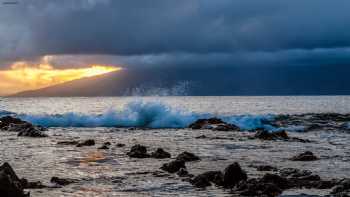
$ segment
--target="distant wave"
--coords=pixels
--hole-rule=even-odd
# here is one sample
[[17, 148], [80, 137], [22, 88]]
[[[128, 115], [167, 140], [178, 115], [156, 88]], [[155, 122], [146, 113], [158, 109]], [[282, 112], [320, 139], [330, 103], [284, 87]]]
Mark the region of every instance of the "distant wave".
[[15, 113], [8, 111], [4, 110], [0, 110], [0, 117], [4, 116], [15, 115], [17, 115]]
[[121, 111], [113, 110], [106, 111], [105, 113], [99, 115], [93, 114], [67, 113], [54, 115], [44, 114], [19, 114], [18, 117], [34, 124], [41, 125], [47, 127], [137, 127], [160, 128], [183, 128], [188, 127], [188, 125], [200, 118], [218, 117], [229, 123], [235, 124], [242, 129], [249, 130], [260, 128], [264, 128], [270, 130], [275, 129], [267, 123], [275, 117], [272, 115], [250, 115], [220, 116], [209, 114], [202, 114], [189, 112], [179, 109], [175, 109], [169, 106], [159, 102], [147, 102], [137, 101], [127, 104]]

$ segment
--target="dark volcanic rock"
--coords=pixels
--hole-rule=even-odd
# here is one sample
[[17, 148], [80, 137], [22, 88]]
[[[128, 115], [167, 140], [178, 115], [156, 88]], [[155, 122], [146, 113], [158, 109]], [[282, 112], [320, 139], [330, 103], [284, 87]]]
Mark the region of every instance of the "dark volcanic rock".
[[112, 144], [109, 142], [105, 142], [102, 146], [97, 149], [106, 150], [110, 148], [108, 147]]
[[211, 118], [209, 119], [199, 119], [193, 123], [189, 125], [189, 128], [196, 129], [210, 129], [218, 131], [229, 131], [238, 130], [240, 129], [236, 126], [225, 122], [220, 119], [216, 118]]
[[241, 169], [240, 165], [236, 162], [226, 167], [226, 169], [224, 171], [223, 182], [223, 186], [227, 188], [231, 188], [233, 187], [241, 181], [247, 180], [247, 176], [246, 172]]
[[20, 125], [15, 125], [19, 127], [20, 127], [20, 132], [19, 130], [18, 136], [29, 137], [48, 137], [48, 135], [44, 134], [41, 130], [30, 124], [22, 124]]
[[339, 196], [343, 197], [348, 196], [350, 195], [350, 179], [344, 179], [341, 181], [332, 189], [331, 194], [333, 194], [335, 196]]
[[318, 156], [317, 158], [312, 152], [308, 151], [305, 151], [307, 152], [302, 153], [291, 158], [290, 160], [295, 161], [313, 161], [318, 160]]
[[158, 148], [155, 152], [151, 153], [151, 157], [154, 158], [160, 159], [169, 158], [171, 157], [171, 154], [165, 151], [161, 148]]
[[168, 163], [163, 164], [163, 166], [159, 169], [161, 169], [170, 173], [174, 173], [179, 171], [182, 168], [186, 169], [185, 162], [182, 160], [176, 160], [172, 161]]
[[9, 126], [11, 124], [23, 124], [28, 122], [23, 121], [20, 119], [9, 116], [4, 116], [6, 117], [1, 117], [0, 120], [0, 129], [4, 129], [4, 128]]
[[33, 182], [29, 182], [27, 179], [23, 178], [20, 180], [23, 188], [26, 189], [41, 189], [49, 187], [44, 185], [39, 181]]
[[189, 176], [189, 175], [188, 171], [184, 168], [181, 168], [177, 173], [178, 176], [183, 177]]
[[24, 189], [22, 185], [21, 180], [18, 178], [16, 174], [12, 168], [8, 163], [4, 163], [1, 167], [0, 165], [0, 196], [3, 197], [29, 197], [29, 194], [25, 194], [23, 190]]
[[74, 141], [62, 141], [56, 143], [59, 145], [75, 145], [79, 144], [79, 141], [78, 141], [72, 140]]
[[264, 130], [260, 130], [256, 132], [255, 137], [256, 138], [263, 140], [288, 140], [289, 138], [289, 137], [286, 131], [268, 132], [270, 131]]
[[176, 157], [177, 160], [181, 160], [185, 162], [197, 161], [201, 159], [200, 158], [194, 154], [189, 152], [185, 152], [187, 151], [183, 152]]
[[144, 146], [138, 144], [133, 146], [132, 146], [130, 151], [126, 154], [130, 157], [135, 158], [147, 158], [151, 156], [147, 153], [147, 148]]
[[213, 183], [216, 185], [221, 186], [223, 185], [223, 180], [224, 178], [222, 172], [218, 171], [209, 171], [207, 172], [206, 172], [197, 176], [190, 181], [190, 183], [196, 187], [202, 188], [205, 187], [210, 186], [212, 182]]
[[52, 183], [56, 184], [60, 186], [65, 186], [71, 184], [75, 182], [76, 181], [72, 179], [62, 178], [56, 177], [52, 177], [50, 181]]
[[93, 139], [90, 139], [86, 140], [77, 144], [76, 146], [78, 147], [89, 146], [94, 146], [95, 145], [95, 141]]
[[237, 190], [241, 196], [255, 196], [264, 197], [262, 196], [269, 197], [275, 197], [280, 195], [283, 191], [276, 185], [272, 183], [267, 183], [260, 181], [262, 180], [254, 179], [249, 179], [249, 180], [242, 182], [238, 185]]
[[275, 174], [270, 174], [268, 173], [264, 175], [260, 181], [264, 183], [270, 183], [275, 185], [282, 189], [286, 189], [290, 187], [290, 183], [289, 183], [288, 179], [285, 178]]
[[116, 146], [119, 147], [125, 147], [125, 144], [119, 143], [117, 143]]
[[11, 132], [18, 132], [18, 136], [33, 137], [46, 137], [48, 136], [42, 132], [48, 129], [45, 128], [40, 126], [36, 126], [30, 123], [17, 118], [14, 118], [10, 116], [7, 116], [5, 117], [0, 118], [0, 129], [3, 130]]

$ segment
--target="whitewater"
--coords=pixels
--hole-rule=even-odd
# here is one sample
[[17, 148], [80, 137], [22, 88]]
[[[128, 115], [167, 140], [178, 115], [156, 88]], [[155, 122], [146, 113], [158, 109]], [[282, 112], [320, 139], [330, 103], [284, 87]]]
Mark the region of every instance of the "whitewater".
[[[328, 113], [350, 113], [350, 98], [346, 96], [293, 97], [288, 97], [142, 97], [120, 97], [70, 98], [2, 98], [0, 101], [0, 116], [13, 115], [33, 123], [47, 127], [134, 127], [157, 128], [184, 128], [196, 120], [202, 118], [218, 117], [229, 123], [233, 124], [244, 130], [253, 130], [259, 128], [264, 128], [270, 130], [276, 129], [268, 123], [278, 115], [283, 114]], [[290, 128], [297, 130], [299, 128]]]

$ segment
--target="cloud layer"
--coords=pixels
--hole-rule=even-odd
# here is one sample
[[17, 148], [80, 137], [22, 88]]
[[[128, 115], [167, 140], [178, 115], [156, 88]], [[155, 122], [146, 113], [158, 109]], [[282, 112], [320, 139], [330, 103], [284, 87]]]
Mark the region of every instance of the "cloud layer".
[[319, 65], [348, 64], [350, 60], [348, 56], [350, 41], [350, 22], [349, 1], [345, 0], [330, 1], [326, 0], [292, 1], [264, 0], [216, 0], [156, 0], [150, 1], [126, 0], [20, 0], [18, 5], [0, 5], [0, 58], [2, 68], [12, 61], [25, 59], [34, 61], [45, 55], [69, 56], [71, 61], [76, 61], [84, 55], [94, 55], [106, 61], [136, 65], [161, 66], [165, 65], [176, 66], [212, 66], [269, 65]]

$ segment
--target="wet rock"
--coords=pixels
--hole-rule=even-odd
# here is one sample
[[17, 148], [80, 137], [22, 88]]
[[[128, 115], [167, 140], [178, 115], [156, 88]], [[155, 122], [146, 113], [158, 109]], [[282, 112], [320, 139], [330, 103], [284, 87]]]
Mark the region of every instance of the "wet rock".
[[273, 184], [282, 189], [288, 189], [290, 187], [290, 183], [289, 183], [288, 179], [285, 178], [275, 174], [270, 174], [269, 173], [265, 174], [261, 179], [260, 182], [267, 183], [269, 183]]
[[78, 145], [79, 143], [79, 141], [61, 141], [56, 143], [59, 145]]
[[225, 122], [220, 119], [216, 118], [211, 118], [209, 119], [199, 119], [193, 123], [189, 125], [189, 128], [196, 129], [210, 129], [218, 131], [229, 131], [238, 130], [240, 129], [236, 126]]
[[342, 196], [349, 195], [350, 193], [350, 179], [344, 179], [341, 181], [332, 189], [331, 194], [333, 194], [335, 196]]
[[119, 143], [117, 143], [116, 146], [119, 147], [125, 147], [125, 144]]
[[149, 158], [150, 156], [147, 152], [147, 148], [144, 146], [138, 144], [131, 147], [131, 150], [126, 154], [130, 157], [135, 158]]
[[75, 182], [75, 180], [66, 178], [52, 177], [50, 181], [52, 183], [56, 184], [60, 186], [65, 186], [71, 184]]
[[272, 183], [267, 183], [260, 181], [262, 180], [254, 179], [250, 179], [247, 181], [241, 182], [238, 186], [236, 190], [240, 192], [238, 193], [242, 196], [255, 196], [264, 197], [262, 196], [269, 197], [277, 197], [284, 191], [281, 189], [276, 185]]
[[175, 173], [177, 172], [182, 168], [186, 169], [185, 162], [182, 160], [176, 160], [172, 161], [168, 163], [163, 164], [163, 166], [159, 169], [161, 169], [170, 173]]
[[151, 153], [151, 157], [154, 158], [161, 159], [170, 158], [171, 156], [171, 154], [165, 151], [161, 148], [158, 148], [155, 152]]
[[90, 146], [94, 146], [95, 145], [95, 141], [93, 139], [90, 139], [86, 140], [77, 144], [76, 146], [79, 147]]
[[105, 142], [102, 146], [97, 149], [105, 150], [108, 150], [111, 144], [110, 142]]
[[23, 188], [21, 181], [17, 176], [13, 169], [12, 168], [8, 163], [4, 163], [1, 167], [0, 165], [0, 196], [3, 197], [29, 197], [29, 194], [24, 193]]
[[20, 119], [9, 116], [7, 116], [5, 117], [0, 118], [0, 129], [3, 130], [11, 132], [18, 132], [18, 136], [33, 137], [46, 137], [48, 136], [42, 132], [48, 129], [45, 128], [40, 126], [36, 126], [28, 122], [24, 121]]
[[201, 159], [200, 158], [194, 154], [186, 151], [184, 152], [183, 152], [176, 157], [177, 160], [181, 160], [185, 162], [197, 161]]
[[7, 130], [6, 126], [7, 127], [11, 124], [22, 124], [27, 123], [27, 122], [20, 120], [22, 119], [15, 118], [11, 116], [4, 116], [6, 117], [1, 117], [0, 120], [0, 129], [5, 130], [3, 129]]
[[211, 183], [214, 183], [215, 185], [222, 186], [224, 185], [224, 177], [221, 171], [209, 171], [202, 174], [198, 175], [189, 182], [196, 187], [203, 188], [211, 185]]
[[301, 170], [293, 168], [284, 168], [280, 170], [280, 175], [283, 177], [287, 178], [290, 184], [290, 187], [297, 188], [310, 188], [325, 189], [329, 189], [333, 187], [338, 181], [333, 179], [331, 180], [322, 180], [319, 175], [314, 175], [311, 171], [305, 170]]
[[28, 125], [24, 124], [22, 125], [16, 125], [20, 127], [21, 127], [21, 128], [17, 136], [28, 137], [48, 137], [48, 135], [47, 135], [37, 128], [32, 125]]
[[255, 139], [256, 138], [263, 140], [286, 140], [290, 139], [286, 131], [268, 132], [270, 131], [264, 130], [258, 130], [255, 135]]
[[202, 174], [197, 176], [194, 179], [190, 180], [190, 183], [194, 186], [198, 188], [204, 188], [210, 186], [211, 186], [211, 184], [209, 180]]
[[302, 153], [291, 158], [290, 160], [295, 161], [313, 161], [318, 160], [318, 157], [313, 154], [313, 153], [309, 151], [305, 151], [307, 152]]
[[189, 175], [188, 171], [184, 168], [181, 168], [177, 173], [178, 176], [183, 177], [189, 176]]
[[223, 186], [227, 188], [231, 188], [233, 187], [241, 181], [247, 180], [247, 176], [246, 172], [241, 169], [240, 165], [236, 162], [232, 164], [225, 168], [223, 178]]
[[22, 178], [20, 181], [22, 185], [23, 188], [26, 189], [39, 189], [48, 188], [48, 186], [43, 185], [40, 181], [32, 182], [30, 182], [26, 179]]

